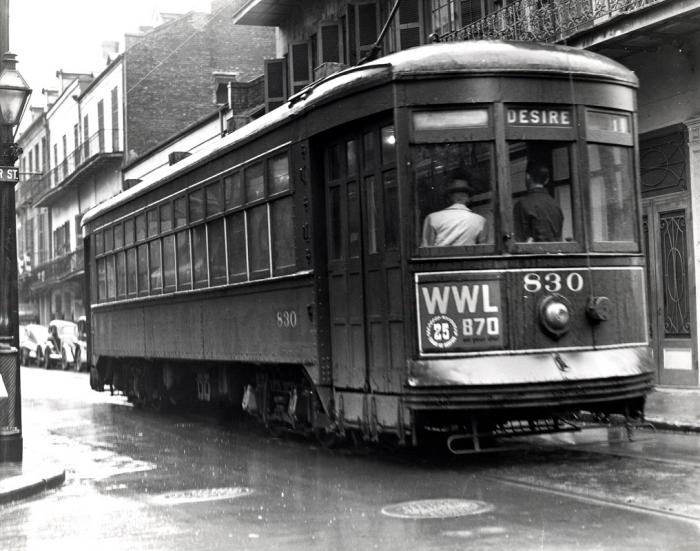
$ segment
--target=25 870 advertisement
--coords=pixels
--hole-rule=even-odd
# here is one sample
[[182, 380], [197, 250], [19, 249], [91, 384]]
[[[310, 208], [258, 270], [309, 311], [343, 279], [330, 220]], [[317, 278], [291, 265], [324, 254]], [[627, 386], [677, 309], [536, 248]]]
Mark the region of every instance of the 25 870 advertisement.
[[503, 323], [501, 293], [501, 282], [498, 274], [472, 274], [461, 272], [446, 274], [417, 274], [416, 285], [420, 352], [429, 354], [470, 352], [480, 350], [503, 348]]

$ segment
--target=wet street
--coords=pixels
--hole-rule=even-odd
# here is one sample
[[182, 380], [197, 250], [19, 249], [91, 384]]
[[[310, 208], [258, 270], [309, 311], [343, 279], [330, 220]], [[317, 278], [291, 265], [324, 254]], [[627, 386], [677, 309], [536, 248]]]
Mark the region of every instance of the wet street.
[[25, 500], [0, 506], [0, 550], [229, 550], [506, 549], [521, 550], [567, 549], [694, 550], [700, 546], [700, 437], [638, 431], [633, 442], [620, 439], [619, 431], [589, 430], [580, 435], [530, 440], [523, 448], [473, 458], [349, 448], [329, 451], [299, 437], [273, 438], [258, 427], [135, 409], [120, 396], [91, 392], [87, 374], [27, 368], [22, 370], [23, 411], [27, 461], [31, 452], [54, 458], [67, 469], [64, 486]]

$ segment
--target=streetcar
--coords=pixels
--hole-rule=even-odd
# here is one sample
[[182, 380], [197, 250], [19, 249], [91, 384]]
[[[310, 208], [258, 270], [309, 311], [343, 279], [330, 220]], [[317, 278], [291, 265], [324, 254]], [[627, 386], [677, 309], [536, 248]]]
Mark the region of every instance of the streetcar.
[[[87, 278], [90, 384], [94, 390], [117, 389], [140, 404], [182, 406], [197, 404], [223, 406], [257, 418], [274, 431], [287, 429], [315, 436], [328, 445], [352, 434], [366, 441], [390, 440], [406, 446], [445, 445], [455, 453], [484, 450], [497, 438], [579, 429], [579, 419], [642, 421], [654, 363], [648, 341], [636, 120], [636, 76], [622, 65], [591, 52], [558, 45], [496, 41], [470, 41], [419, 46], [344, 70], [307, 86], [282, 105], [212, 144], [89, 211], [82, 220]], [[480, 223], [479, 238], [438, 243], [426, 239], [427, 217], [450, 206], [454, 181], [465, 187], [463, 207]], [[551, 234], [524, 235], [521, 203], [530, 195], [531, 166], [542, 174], [539, 191], [557, 217]]]

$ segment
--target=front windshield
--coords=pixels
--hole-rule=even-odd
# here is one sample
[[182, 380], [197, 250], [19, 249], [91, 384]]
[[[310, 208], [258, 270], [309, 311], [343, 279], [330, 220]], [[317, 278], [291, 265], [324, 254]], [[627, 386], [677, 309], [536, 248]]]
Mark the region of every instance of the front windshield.
[[417, 189], [417, 226], [420, 231], [419, 243], [421, 248], [440, 248], [490, 244], [494, 243], [493, 186], [494, 176], [493, 147], [490, 142], [467, 142], [457, 143], [416, 145], [411, 152]]
[[514, 238], [516, 243], [533, 243], [573, 241], [570, 146], [566, 143], [535, 141], [518, 141], [509, 143], [510, 159], [510, 179], [513, 209], [513, 218]]

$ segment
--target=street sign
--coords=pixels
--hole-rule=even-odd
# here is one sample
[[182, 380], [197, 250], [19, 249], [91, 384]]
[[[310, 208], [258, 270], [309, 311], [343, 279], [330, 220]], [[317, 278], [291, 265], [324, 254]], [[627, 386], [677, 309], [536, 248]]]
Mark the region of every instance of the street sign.
[[19, 169], [14, 167], [8, 166], [0, 166], [0, 182], [5, 183], [17, 183], [19, 180]]

